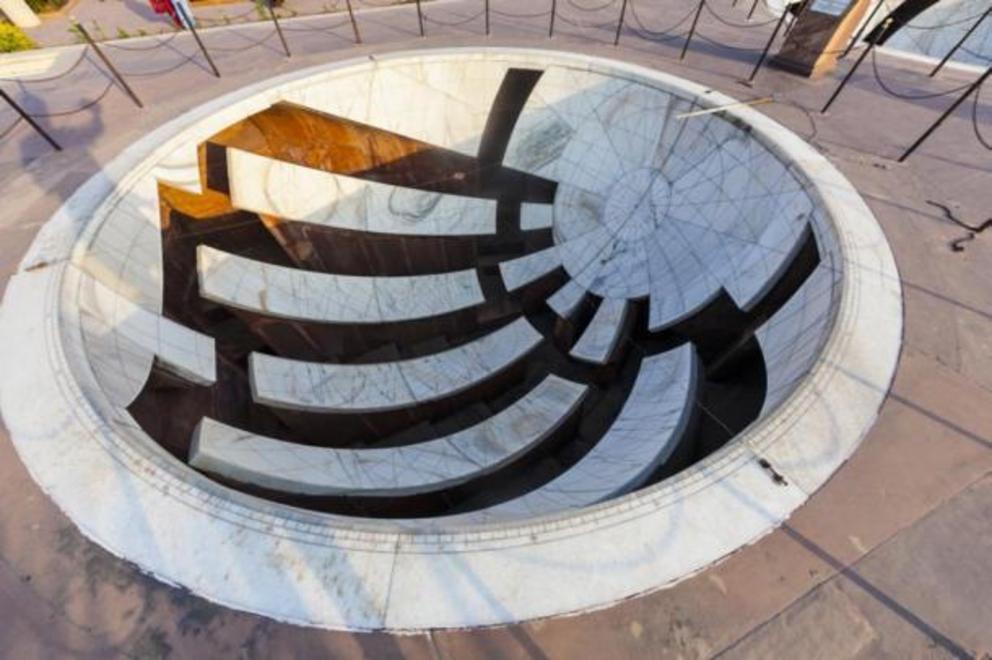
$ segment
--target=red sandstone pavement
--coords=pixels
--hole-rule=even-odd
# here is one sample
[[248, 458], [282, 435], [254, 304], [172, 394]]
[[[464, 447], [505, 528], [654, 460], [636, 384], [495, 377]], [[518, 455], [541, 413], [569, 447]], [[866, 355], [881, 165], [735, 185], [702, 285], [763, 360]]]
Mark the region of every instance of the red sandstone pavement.
[[[39, 46], [48, 47], [81, 43], [81, 37], [71, 30], [73, 21], [81, 23], [97, 41], [171, 33], [175, 28], [169, 16], [155, 13], [148, 0], [71, 0], [60, 11], [40, 15], [41, 25], [24, 30]], [[200, 1], [194, 0], [193, 11], [201, 28], [271, 20], [267, 13], [259, 10], [256, 2], [241, 0]], [[277, 17], [284, 18], [345, 11], [345, 0], [284, 0], [277, 9]], [[354, 1], [356, 6], [370, 8], [402, 3], [406, 0], [375, 0], [368, 2]]]
[[[784, 527], [701, 574], [670, 588], [590, 614], [477, 631], [438, 632], [416, 636], [360, 635], [299, 628], [228, 610], [151, 580], [83, 538], [32, 483], [7, 440], [0, 447], [0, 656], [19, 659], [68, 657], [205, 658], [225, 657], [598, 658], [610, 657], [899, 658], [979, 657], [992, 651], [992, 286], [992, 235], [982, 234], [954, 253], [948, 243], [966, 234], [926, 200], [948, 204], [961, 219], [978, 224], [992, 209], [992, 156], [976, 142], [964, 107], [905, 165], [892, 160], [950, 103], [948, 96], [916, 104], [885, 96], [867, 71], [859, 72], [827, 117], [814, 113], [837, 81], [810, 82], [769, 70], [762, 73], [754, 90], [738, 84], [756, 55], [698, 42], [683, 65], [676, 62], [681, 41], [652, 42], [627, 33], [620, 49], [610, 48], [611, 28], [581, 30], [565, 24], [552, 43], [542, 36], [544, 26], [504, 19], [494, 25], [493, 44], [567, 48], [655, 66], [745, 99], [774, 93], [779, 102], [760, 109], [812, 141], [856, 184], [880, 221], [895, 253], [906, 297], [905, 344], [894, 386], [879, 420], [855, 456]], [[480, 42], [481, 24], [455, 30], [428, 23], [429, 39], [416, 38], [409, 7], [384, 12], [366, 23], [370, 45], [359, 52], [320, 33], [298, 32], [290, 37], [295, 56], [288, 62], [273, 49], [256, 48], [250, 61], [234, 53], [217, 57], [225, 77], [218, 82], [193, 67], [134, 82], [149, 109], [138, 113], [119, 92], [110, 94], [89, 116], [52, 119], [48, 124], [68, 148], [61, 154], [51, 153], [23, 127], [0, 143], [0, 182], [7, 212], [0, 217], [0, 277], [7, 279], [36, 230], [68, 193], [128, 143], [180, 111], [259, 77], [362, 52]], [[881, 73], [901, 89], [948, 89], [969, 79], [953, 73], [930, 83], [917, 67], [885, 58]], [[744, 35], [705, 20], [700, 27], [714, 41], [756, 47], [767, 37], [758, 29]], [[660, 13], [641, 13], [652, 26], [679, 18], [672, 2]], [[82, 93], [63, 85], [46, 97], [62, 102]], [[438, 18], [473, 15], [454, 2]], [[978, 115], [990, 135], [992, 112], [986, 105]], [[122, 51], [114, 55], [131, 67], [141, 63]], [[742, 11], [721, 8], [725, 16], [742, 20]], [[92, 79], [81, 74], [77, 82], [92, 87]], [[218, 33], [213, 43], [237, 37]]]

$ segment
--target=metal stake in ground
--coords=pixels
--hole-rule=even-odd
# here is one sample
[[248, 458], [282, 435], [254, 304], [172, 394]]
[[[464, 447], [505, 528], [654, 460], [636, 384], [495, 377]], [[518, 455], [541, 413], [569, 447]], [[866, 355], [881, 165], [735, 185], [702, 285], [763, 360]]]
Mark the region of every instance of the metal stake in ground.
[[978, 19], [964, 35], [944, 57], [938, 64], [928, 75], [931, 77], [935, 76], [943, 67], [946, 63], [953, 55], [964, 43], [978, 27], [992, 12], [992, 6], [990, 6]]
[[680, 60], [684, 59], [694, 35], [700, 15], [704, 7], [706, 0], [700, 0], [700, 2], [695, 13], [687, 38], [680, 55]]
[[57, 151], [62, 151], [62, 147], [29, 115], [4, 91], [0, 88], [0, 96], [17, 112], [20, 117], [26, 121]]
[[826, 112], [846, 85], [857, 69], [867, 56], [874, 49], [881, 34], [885, 33], [892, 21], [892, 18], [887, 18], [883, 24], [882, 29], [876, 32], [874, 36], [842, 80], [821, 110], [821, 114]]
[[628, 2], [628, 0], [623, 0], [623, 1], [615, 35], [614, 46], [618, 46], [621, 34], [622, 29], [624, 24], [625, 14]]
[[351, 0], [346, 0], [346, 4], [355, 39], [356, 44], [361, 44], [362, 40], [359, 31], [352, 7]]
[[907, 150], [906, 150], [898, 160], [898, 162], [904, 162], [935, 130], [974, 92], [992, 75], [992, 65], [951, 105]]
[[874, 17], [884, 4], [886, 0], [879, 0], [879, 1], [868, 16], [862, 23], [857, 33], [851, 40], [840, 56], [839, 59], [846, 57], [853, 48], [860, 40], [863, 34]]
[[143, 108], [143, 104], [118, 71], [91, 37], [83, 25], [70, 18], [74, 27], [84, 38], [97, 55], [110, 71], [117, 82], [132, 100], [139, 108]]
[[786, 28], [784, 35], [787, 38], [792, 29], [804, 14], [809, 6], [809, 0], [800, 0], [799, 7], [795, 14], [793, 19]]
[[188, 27], [211, 69], [215, 77], [220, 78], [221, 75], [199, 36], [194, 24], [192, 17], [187, 14], [181, 3], [177, 3], [173, 0], [168, 0], [174, 11], [183, 19], [181, 22]]
[[484, 0], [485, 2], [484, 6], [485, 16], [485, 33], [487, 37], [490, 35], [490, 0]]
[[747, 20], [750, 21], [754, 14], [759, 3], [759, 0], [754, 0], [750, 8], [746, 17]]
[[421, 0], [416, 0], [416, 5], [418, 20], [420, 36], [425, 38], [425, 33], [421, 2]]
[[275, 11], [274, 0], [269, 0], [267, 4], [270, 16], [274, 24], [274, 26], [287, 57], [291, 57], [291, 53], [283, 33]]
[[748, 79], [748, 83], [753, 82], [767, 56], [767, 55], [775, 40], [789, 13], [788, 8], [788, 3], [784, 8], [782, 14], [775, 27], [761, 55], [755, 65]]
[[556, 10], [556, 6], [557, 0], [552, 0], [551, 12], [549, 28], [549, 38], [553, 38], [553, 33], [555, 22]]

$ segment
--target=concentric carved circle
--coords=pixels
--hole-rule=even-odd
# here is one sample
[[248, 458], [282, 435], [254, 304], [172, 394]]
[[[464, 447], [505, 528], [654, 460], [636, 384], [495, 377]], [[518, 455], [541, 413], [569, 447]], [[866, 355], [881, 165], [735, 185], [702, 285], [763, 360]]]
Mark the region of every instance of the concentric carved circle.
[[162, 578], [230, 606], [300, 623], [354, 629], [403, 629], [494, 624], [597, 607], [679, 580], [766, 533], [792, 512], [849, 456], [873, 421], [896, 364], [901, 324], [899, 281], [883, 235], [856, 191], [830, 164], [793, 134], [748, 108], [688, 114], [733, 103], [728, 97], [649, 69], [571, 54], [510, 49], [454, 49], [332, 64], [261, 83], [193, 110], [134, 145], [74, 195], [42, 231], [8, 288], [0, 318], [3, 413], [20, 455], [36, 479], [90, 538]]

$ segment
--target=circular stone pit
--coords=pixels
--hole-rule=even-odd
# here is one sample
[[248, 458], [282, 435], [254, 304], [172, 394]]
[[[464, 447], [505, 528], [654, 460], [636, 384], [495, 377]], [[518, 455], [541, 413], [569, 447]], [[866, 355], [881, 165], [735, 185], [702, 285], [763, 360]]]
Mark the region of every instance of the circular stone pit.
[[494, 48], [423, 51], [341, 62], [283, 76], [217, 99], [148, 134], [77, 191], [42, 230], [8, 287], [0, 313], [0, 405], [19, 454], [36, 480], [89, 538], [159, 578], [225, 605], [296, 623], [353, 630], [400, 630], [491, 625], [592, 609], [675, 583], [781, 525], [851, 454], [874, 420], [895, 369], [901, 333], [901, 293], [892, 255], [872, 214], [848, 181], [799, 137], [746, 106], [683, 117], [684, 112], [730, 105], [734, 99], [652, 69], [567, 53]]

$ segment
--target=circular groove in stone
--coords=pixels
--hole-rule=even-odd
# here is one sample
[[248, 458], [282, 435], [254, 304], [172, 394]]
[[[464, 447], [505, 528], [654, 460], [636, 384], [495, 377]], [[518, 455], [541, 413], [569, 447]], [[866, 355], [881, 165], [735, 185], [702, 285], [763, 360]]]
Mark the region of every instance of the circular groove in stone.
[[[598, 607], [676, 581], [769, 531], [798, 506], [854, 451], [886, 393], [898, 352], [901, 307], [898, 276], [881, 232], [856, 192], [827, 161], [793, 135], [749, 108], [725, 112], [748, 127], [754, 141], [741, 141], [722, 116], [709, 117], [693, 135], [718, 150], [721, 162], [700, 162], [705, 150], [667, 145], [674, 157], [654, 164], [651, 154], [671, 136], [612, 112], [600, 153], [580, 144], [574, 153], [597, 158], [571, 169], [527, 147], [526, 137], [548, 125], [541, 103], [574, 118], [571, 127], [591, 126], [587, 106], [623, 99], [616, 111], [642, 103], [655, 114], [667, 94], [673, 106], [726, 105], [732, 100], [681, 80], [644, 68], [570, 54], [507, 49], [453, 50], [323, 66], [252, 86], [197, 109], [134, 146], [76, 194], [46, 227], [9, 286], [0, 320], [1, 358], [10, 367], [0, 389], [5, 418], [18, 451], [40, 485], [92, 539], [151, 573], [227, 605], [302, 624], [365, 630], [489, 625]], [[490, 103], [508, 69], [542, 70], [540, 103], [524, 110], [502, 164], [557, 184], [550, 243], [526, 248], [565, 251], [586, 236], [585, 252], [562, 256], [563, 269], [593, 294], [629, 300], [648, 296], [631, 339], [663, 356], [671, 349], [646, 329], [648, 309], [662, 319], [716, 295], [740, 311], [773, 297], [767, 285], [810, 248], [818, 257], [798, 288], [753, 338], [771, 366], [761, 416], [707, 459], [652, 485], [580, 510], [548, 510], [532, 517], [484, 524], [445, 523], [444, 517], [378, 520], [310, 511], [232, 490], [169, 456], [129, 414], [152, 372], [204, 386], [216, 379], [213, 338], [168, 317], [159, 274], [133, 267], [153, 263], [163, 244], [157, 225], [154, 180], [168, 171], [197, 171], [197, 146], [244, 117], [267, 111], [280, 98], [403, 134], [417, 132], [464, 156], [486, 152], [473, 127], [449, 111], [447, 126], [403, 124], [387, 103], [335, 92], [357, 81], [382, 81], [370, 87], [403, 99], [394, 74], [407, 68], [465, 73], [467, 106], [476, 97]], [[782, 187], [743, 166], [755, 159], [779, 160], [796, 189]], [[635, 287], [622, 264], [644, 264], [648, 247], [666, 258], [652, 261]], [[541, 134], [567, 153], [571, 128], [562, 125]], [[693, 342], [703, 364], [717, 365], [718, 351], [701, 339]], [[580, 211], [585, 203], [599, 210], [562, 227], [561, 212]], [[636, 254], [626, 263], [602, 252], [619, 242]], [[115, 251], [113, 237], [125, 230], [137, 251]], [[527, 203], [551, 203], [533, 178]], [[589, 177], [597, 168], [615, 160], [620, 176]], [[696, 261], [707, 254], [726, 255], [701, 270]], [[726, 205], [728, 226], [707, 224]], [[783, 221], [755, 227], [759, 211]], [[297, 249], [291, 256], [310, 268], [312, 255]], [[650, 148], [634, 149], [646, 132], [657, 140]], [[170, 192], [169, 203], [188, 202], [182, 190]], [[545, 300], [568, 281], [567, 277], [546, 288]], [[388, 363], [397, 357], [379, 353], [364, 359]], [[223, 200], [209, 198], [203, 204], [224, 212]], [[667, 286], [663, 305], [650, 287]], [[746, 246], [760, 246], [767, 258], [758, 259]], [[480, 267], [480, 287], [493, 295]], [[428, 346], [423, 354], [440, 353], [448, 347]], [[820, 341], [797, 341], [811, 331]], [[540, 312], [529, 312], [542, 329]]]

